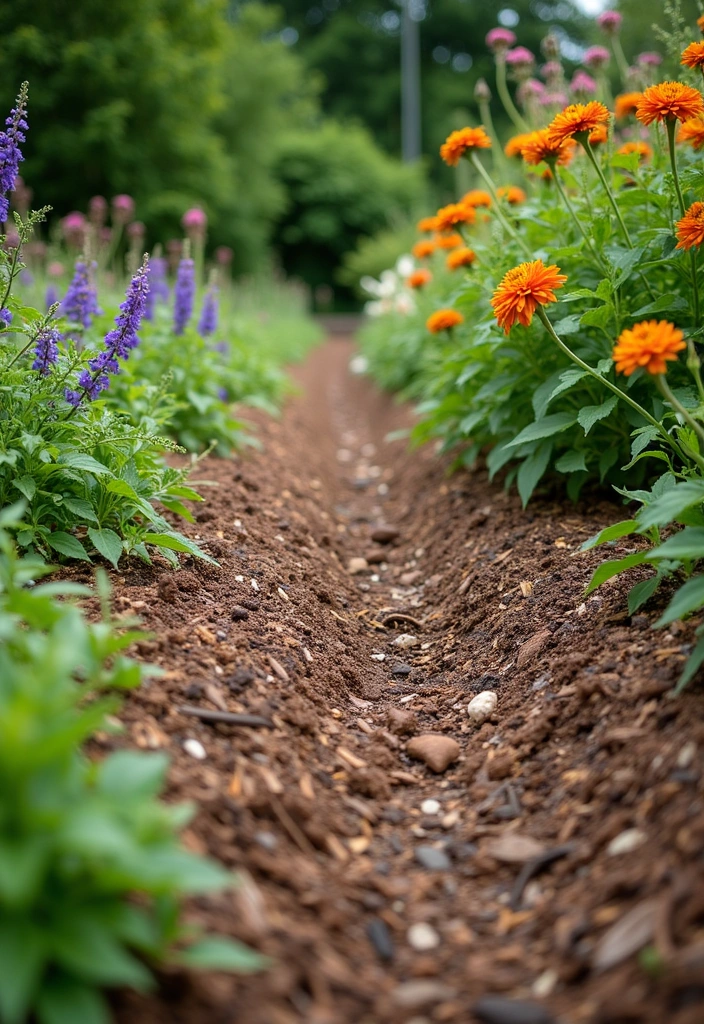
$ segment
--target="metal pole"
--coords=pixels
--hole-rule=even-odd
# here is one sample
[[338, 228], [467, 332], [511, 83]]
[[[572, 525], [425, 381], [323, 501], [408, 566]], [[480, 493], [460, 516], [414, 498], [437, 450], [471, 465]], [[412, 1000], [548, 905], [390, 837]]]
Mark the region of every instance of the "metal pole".
[[401, 119], [402, 153], [404, 162], [413, 162], [421, 156], [421, 119], [419, 22], [412, 17], [413, 0], [401, 0], [402, 14], [401, 53]]

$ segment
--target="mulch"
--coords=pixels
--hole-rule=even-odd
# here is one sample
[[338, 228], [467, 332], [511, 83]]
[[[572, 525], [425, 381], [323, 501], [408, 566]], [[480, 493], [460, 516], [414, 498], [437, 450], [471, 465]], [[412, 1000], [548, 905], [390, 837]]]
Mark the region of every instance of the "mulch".
[[[208, 499], [187, 531], [220, 562], [217, 568], [188, 558], [179, 572], [131, 563], [113, 577], [117, 612], [140, 616], [153, 638], [138, 644], [137, 654], [165, 672], [128, 697], [120, 715], [126, 733], [101, 737], [96, 753], [126, 744], [170, 753], [168, 800], [193, 800], [198, 810], [184, 837], [187, 847], [216, 857], [239, 873], [240, 887], [189, 903], [189, 918], [248, 943], [273, 959], [269, 971], [245, 977], [165, 971], [153, 995], [115, 994], [114, 1009], [119, 1024], [302, 1024], [418, 1024], [483, 1021], [499, 1024], [699, 1024], [704, 1018], [704, 701], [700, 685], [674, 700], [668, 695], [692, 644], [691, 626], [650, 629], [668, 597], [629, 618], [624, 581], [613, 581], [585, 600], [584, 587], [602, 552], [580, 553], [581, 542], [620, 515], [604, 494], [574, 505], [544, 496], [526, 509], [481, 470], [448, 475], [446, 463], [430, 447], [414, 452], [388, 434], [409, 425], [411, 412], [348, 371], [351, 342], [336, 339], [315, 352], [298, 374], [300, 390], [279, 420], [259, 420], [262, 449], [233, 460], [207, 459], [194, 472]], [[409, 753], [426, 733], [451, 753], [449, 767], [437, 773]], [[486, 690], [497, 695], [488, 720], [471, 722], [466, 705]], [[632, 541], [625, 537], [607, 553], [625, 555]]]

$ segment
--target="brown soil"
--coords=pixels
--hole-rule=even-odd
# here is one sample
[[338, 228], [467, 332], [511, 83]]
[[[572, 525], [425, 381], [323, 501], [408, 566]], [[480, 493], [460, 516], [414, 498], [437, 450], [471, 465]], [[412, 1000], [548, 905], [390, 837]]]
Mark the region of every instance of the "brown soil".
[[[704, 721], [701, 688], [674, 700], [667, 695], [691, 646], [691, 629], [650, 630], [659, 609], [627, 617], [624, 582], [616, 582], [584, 601], [583, 588], [601, 554], [578, 552], [582, 541], [619, 515], [611, 503], [589, 507], [536, 501], [527, 511], [482, 473], [449, 475], [431, 449], [413, 452], [386, 434], [408, 424], [410, 412], [348, 372], [351, 343], [336, 339], [317, 351], [299, 373], [301, 392], [279, 421], [261, 422], [263, 450], [236, 461], [210, 459], [196, 470], [209, 498], [190, 533], [221, 563], [219, 569], [191, 560], [178, 572], [131, 564], [116, 581], [118, 610], [139, 614], [155, 639], [139, 644], [139, 654], [166, 672], [129, 698], [121, 716], [134, 745], [167, 750], [172, 758], [168, 799], [195, 801], [199, 810], [185, 837], [189, 847], [215, 856], [241, 874], [239, 890], [195, 901], [189, 912], [208, 927], [238, 937], [274, 959], [270, 971], [249, 977], [168, 975], [156, 997], [121, 994], [114, 1003], [120, 1024], [302, 1024], [429, 1024], [435, 1022], [693, 1024], [704, 1020]], [[407, 753], [409, 739], [430, 732], [458, 743], [459, 759], [437, 774]], [[204, 723], [181, 712], [182, 705], [263, 716], [271, 727]], [[466, 714], [471, 696], [489, 689], [499, 698], [491, 719], [477, 728]], [[387, 543], [372, 543], [370, 533], [382, 523], [400, 531]], [[200, 741], [207, 755], [200, 761], [183, 748], [189, 738]], [[349, 560], [367, 555], [370, 567], [350, 574]], [[512, 1001], [493, 1008], [477, 1001], [493, 994]], [[402, 633], [416, 637], [415, 646], [398, 646]]]

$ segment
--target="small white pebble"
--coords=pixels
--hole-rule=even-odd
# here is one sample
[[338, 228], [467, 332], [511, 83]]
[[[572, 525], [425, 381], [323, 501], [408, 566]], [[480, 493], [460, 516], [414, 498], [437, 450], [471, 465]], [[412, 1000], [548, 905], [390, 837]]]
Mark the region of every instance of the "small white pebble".
[[688, 741], [682, 748], [678, 755], [676, 763], [678, 768], [682, 770], [689, 768], [693, 762], [695, 758], [697, 750], [696, 744], [692, 741]]
[[645, 833], [635, 827], [622, 832], [611, 840], [607, 847], [607, 854], [612, 856], [621, 855], [632, 852], [641, 846], [646, 841], [647, 837]]
[[399, 635], [393, 642], [393, 645], [403, 649], [409, 648], [419, 644], [418, 638], [410, 634], [404, 634]]
[[372, 659], [377, 661], [382, 662], [385, 660], [386, 655], [383, 653], [374, 653], [370, 655]]
[[549, 997], [553, 992], [559, 980], [559, 975], [553, 968], [548, 968], [533, 982], [532, 991], [533, 996], [539, 999], [543, 999]]
[[255, 579], [251, 579], [250, 582], [252, 588], [255, 592], [259, 592], [260, 588], [258, 583]]
[[377, 583], [381, 580], [379, 575], [375, 573], [370, 576], [371, 582]]
[[377, 493], [381, 496], [386, 496], [389, 492], [389, 488], [388, 484], [384, 483], [380, 483], [377, 488]]
[[441, 810], [441, 804], [435, 799], [429, 798], [422, 801], [420, 808], [422, 813], [428, 815], [435, 815]]
[[413, 694], [405, 695], [404, 697], [400, 698], [399, 703], [403, 704], [408, 703], [420, 694], [414, 692]]
[[242, 575], [238, 575], [234, 577], [236, 581], [241, 583], [244, 582], [245, 577]]
[[495, 691], [483, 691], [475, 696], [469, 703], [467, 707], [467, 713], [470, 720], [473, 724], [478, 726], [484, 723], [493, 713], [496, 709], [498, 700], [497, 695]]
[[278, 587], [277, 590], [278, 593], [281, 598], [288, 602], [291, 600], [285, 590], [281, 587]]
[[193, 738], [190, 738], [184, 741], [183, 746], [184, 750], [191, 756], [199, 760], [205, 759], [207, 755], [204, 746], [197, 740]]
[[313, 663], [313, 657], [309, 649], [303, 646], [302, 650], [304, 657], [308, 663]]
[[242, 527], [242, 521], [239, 519], [235, 519], [233, 525], [238, 529]]
[[440, 936], [428, 923], [420, 922], [412, 925], [408, 930], [407, 935], [408, 941], [413, 949], [420, 952], [427, 951], [437, 948], [440, 943]]

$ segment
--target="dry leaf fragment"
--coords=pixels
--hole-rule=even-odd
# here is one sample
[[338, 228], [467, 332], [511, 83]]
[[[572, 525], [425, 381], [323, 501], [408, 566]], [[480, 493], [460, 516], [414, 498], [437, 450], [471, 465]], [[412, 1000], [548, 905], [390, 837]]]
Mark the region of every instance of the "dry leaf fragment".
[[604, 971], [622, 962], [641, 949], [651, 940], [654, 934], [657, 920], [659, 900], [651, 899], [640, 902], [617, 921], [602, 937], [596, 948], [593, 961], [595, 970]]

